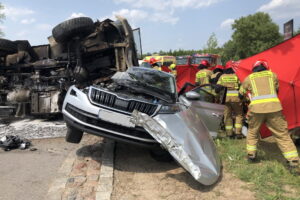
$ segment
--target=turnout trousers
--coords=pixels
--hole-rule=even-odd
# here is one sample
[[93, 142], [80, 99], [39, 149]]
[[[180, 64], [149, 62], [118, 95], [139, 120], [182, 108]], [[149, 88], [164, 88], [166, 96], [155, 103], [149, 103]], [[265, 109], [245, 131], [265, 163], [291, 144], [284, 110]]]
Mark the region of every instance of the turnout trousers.
[[[234, 126], [235, 128], [235, 133], [238, 134], [236, 135], [241, 134], [242, 126], [243, 115], [242, 104], [241, 102], [227, 102], [225, 103], [224, 118], [225, 128], [227, 136], [232, 136], [233, 134], [233, 128]], [[233, 112], [235, 115], [235, 123], [233, 127], [233, 125]]]
[[249, 112], [248, 119], [248, 125], [249, 123], [247, 138], [247, 151], [249, 156], [255, 157], [257, 149], [258, 135], [261, 126], [264, 122], [272, 133], [275, 138], [277, 144], [286, 160], [291, 161], [299, 160], [298, 152], [288, 132], [287, 126], [287, 122], [284, 116], [280, 110], [279, 112], [265, 113], [257, 113]]

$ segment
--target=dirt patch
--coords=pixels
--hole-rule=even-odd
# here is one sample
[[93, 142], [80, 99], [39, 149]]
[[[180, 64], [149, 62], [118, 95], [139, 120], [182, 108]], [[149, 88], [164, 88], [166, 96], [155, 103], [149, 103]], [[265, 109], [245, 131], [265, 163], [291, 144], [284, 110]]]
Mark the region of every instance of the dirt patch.
[[216, 184], [210, 187], [204, 186], [195, 181], [187, 172], [174, 162], [170, 163], [164, 163], [153, 160], [150, 156], [147, 149], [140, 148], [124, 144], [117, 144], [116, 152], [114, 178], [114, 188], [112, 196], [112, 200], [151, 200], [156, 199], [179, 200], [183, 199], [187, 200], [191, 199], [195, 200], [208, 199], [216, 199], [220, 200], [227, 199], [237, 199], [250, 200], [255, 199], [254, 195], [255, 194], [248, 189], [247, 184], [232, 176], [224, 170], [221, 180]]

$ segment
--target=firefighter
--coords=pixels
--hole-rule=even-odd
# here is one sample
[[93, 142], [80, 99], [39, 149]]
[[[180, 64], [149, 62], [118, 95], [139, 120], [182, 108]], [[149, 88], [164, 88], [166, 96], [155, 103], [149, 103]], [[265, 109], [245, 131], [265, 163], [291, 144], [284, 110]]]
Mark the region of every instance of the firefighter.
[[[219, 79], [217, 83], [218, 84], [227, 87], [226, 101], [225, 106], [224, 115], [224, 119], [226, 134], [229, 138], [234, 138], [241, 139], [245, 137], [242, 134], [242, 127], [243, 115], [242, 102], [239, 97], [239, 92], [240, 82], [238, 78], [234, 72], [232, 68], [232, 61], [228, 61], [225, 66], [224, 73]], [[233, 112], [235, 115], [235, 121], [234, 126], [235, 130], [235, 134], [234, 135], [233, 128]]]
[[171, 74], [173, 74], [176, 79], [177, 74], [176, 67], [176, 63], [175, 65], [174, 63], [170, 65], [169, 68], [171, 70]]
[[248, 117], [248, 125], [249, 123], [247, 138], [247, 147], [248, 159], [251, 163], [256, 160], [256, 153], [257, 149], [258, 135], [261, 126], [264, 122], [271, 131], [282, 153], [286, 160], [291, 171], [300, 174], [299, 162], [299, 158], [297, 150], [291, 138], [288, 133], [287, 122], [282, 113], [282, 106], [277, 96], [279, 85], [277, 75], [269, 70], [269, 67], [267, 62], [263, 60], [259, 60], [254, 63], [251, 74], [245, 79], [240, 90], [240, 98], [248, 92], [251, 94], [251, 102], [249, 106]]
[[211, 77], [213, 73], [211, 72], [213, 71], [206, 69], [211, 66], [210, 65], [208, 61], [206, 60], [202, 60], [199, 66], [198, 67], [199, 71], [196, 73], [196, 77], [195, 82], [197, 85], [209, 84], [210, 82]]
[[152, 68], [157, 70], [162, 71], [162, 70], [161, 66], [159, 66], [156, 59], [154, 58], [150, 58], [149, 62]]
[[215, 69], [213, 71], [213, 75], [211, 77], [211, 83], [213, 84], [217, 84], [217, 83], [219, 79], [223, 73], [223, 71], [224, 67], [221, 65], [217, 65]]

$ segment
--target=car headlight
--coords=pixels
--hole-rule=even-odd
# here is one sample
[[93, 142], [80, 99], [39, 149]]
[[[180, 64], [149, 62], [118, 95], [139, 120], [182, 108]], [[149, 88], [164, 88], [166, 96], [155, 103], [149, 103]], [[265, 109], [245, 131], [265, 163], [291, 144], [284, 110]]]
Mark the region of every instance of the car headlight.
[[162, 105], [161, 108], [158, 113], [161, 114], [173, 114], [177, 112], [180, 112], [181, 110], [179, 104], [170, 104], [166, 105]]
[[89, 93], [89, 87], [87, 87], [83, 89], [82, 92], [86, 94], [87, 96]]

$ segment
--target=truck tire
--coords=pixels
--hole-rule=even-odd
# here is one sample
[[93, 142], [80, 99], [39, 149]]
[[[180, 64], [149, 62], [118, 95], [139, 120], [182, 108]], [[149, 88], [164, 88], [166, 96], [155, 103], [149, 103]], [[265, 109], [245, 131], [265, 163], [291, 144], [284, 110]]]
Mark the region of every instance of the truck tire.
[[77, 17], [79, 18], [75, 18], [68, 20], [67, 20], [59, 24], [52, 29], [52, 33], [53, 37], [57, 43], [62, 43], [66, 42], [70, 40], [74, 37], [77, 36], [82, 38], [88, 35], [94, 31], [95, 27], [92, 19], [87, 17]]
[[1, 39], [0, 37], [0, 54], [3, 55], [12, 54], [17, 53], [17, 45], [12, 41], [5, 39]]
[[77, 129], [68, 125], [67, 126], [67, 133], [65, 139], [67, 142], [72, 143], [80, 143], [81, 140], [83, 135], [83, 131]]

